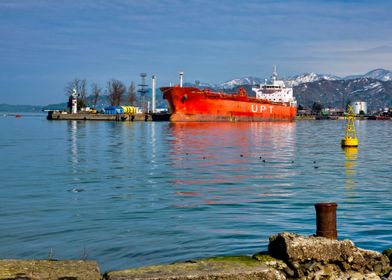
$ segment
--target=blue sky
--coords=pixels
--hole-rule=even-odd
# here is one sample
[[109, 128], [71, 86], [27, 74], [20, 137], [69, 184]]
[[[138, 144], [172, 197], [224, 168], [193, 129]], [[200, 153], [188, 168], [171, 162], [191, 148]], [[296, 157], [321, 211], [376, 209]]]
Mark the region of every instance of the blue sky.
[[109, 79], [116, 78], [129, 85], [132, 80], [139, 84], [139, 73], [157, 74], [158, 87], [177, 82], [177, 73], [181, 70], [185, 72], [185, 80], [217, 83], [245, 76], [270, 77], [272, 64], [276, 64], [280, 75], [287, 76], [308, 72], [329, 73], [341, 76], [364, 73], [376, 68], [392, 69], [392, 1], [298, 1], [224, 0], [219, 1], [209, 0], [77, 0], [0, 0], [0, 103], [19, 104], [46, 104], [66, 101], [64, 89], [67, 83], [75, 78], [87, 79], [88, 84], [95, 82], [104, 87]]

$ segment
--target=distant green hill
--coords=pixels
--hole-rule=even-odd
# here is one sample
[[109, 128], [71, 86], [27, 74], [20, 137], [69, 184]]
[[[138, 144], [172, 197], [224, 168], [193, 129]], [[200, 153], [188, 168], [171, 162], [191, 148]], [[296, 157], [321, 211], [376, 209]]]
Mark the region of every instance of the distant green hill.
[[4, 104], [0, 104], [0, 112], [19, 112], [24, 113], [41, 112], [44, 110], [65, 110], [67, 107], [67, 103], [59, 103], [57, 104], [50, 104], [45, 106], [37, 105], [16, 105]]
[[0, 111], [3, 112], [29, 112], [27, 113], [34, 112], [41, 112], [43, 107], [44, 106], [34, 105], [14, 105], [4, 104], [0, 104]]
[[42, 107], [42, 110], [66, 110], [67, 108], [67, 104], [65, 101], [64, 103], [50, 104]]

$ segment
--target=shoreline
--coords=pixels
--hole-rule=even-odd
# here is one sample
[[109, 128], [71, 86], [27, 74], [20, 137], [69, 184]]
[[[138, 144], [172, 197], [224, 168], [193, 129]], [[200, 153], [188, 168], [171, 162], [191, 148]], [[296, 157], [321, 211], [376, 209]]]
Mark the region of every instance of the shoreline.
[[19, 259], [7, 260], [0, 260], [0, 279], [22, 279], [26, 280], [45, 279], [63, 279], [74, 280], [78, 279], [95, 280], [101, 279], [112, 280], [141, 279], [157, 280], [192, 279], [202, 280], [213, 279], [217, 280], [240, 279], [268, 279], [272, 280], [315, 279], [392, 279], [392, 269], [390, 262], [392, 255], [392, 248], [381, 253], [356, 247], [351, 240], [336, 240], [318, 236], [304, 236], [293, 233], [284, 232], [269, 237], [268, 252], [262, 252], [256, 253], [252, 256], [233, 256], [213, 257], [166, 264], [140, 267], [104, 272], [100, 271], [98, 263], [93, 260], [23, 260]]

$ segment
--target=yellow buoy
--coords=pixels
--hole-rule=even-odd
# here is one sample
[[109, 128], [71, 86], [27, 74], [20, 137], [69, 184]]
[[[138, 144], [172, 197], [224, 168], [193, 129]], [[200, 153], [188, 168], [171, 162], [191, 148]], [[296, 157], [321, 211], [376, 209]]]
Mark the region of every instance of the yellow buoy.
[[342, 139], [341, 142], [342, 147], [357, 147], [358, 145], [358, 140], [356, 136], [356, 132], [354, 124], [355, 116], [355, 115], [351, 106], [349, 104], [346, 117], [347, 121], [345, 138]]

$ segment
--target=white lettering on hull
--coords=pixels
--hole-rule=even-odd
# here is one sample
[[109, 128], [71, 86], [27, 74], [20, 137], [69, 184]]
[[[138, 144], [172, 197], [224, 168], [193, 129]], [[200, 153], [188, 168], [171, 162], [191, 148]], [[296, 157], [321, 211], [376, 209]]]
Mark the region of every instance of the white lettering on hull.
[[268, 106], [262, 105], [258, 106], [257, 104], [252, 104], [251, 107], [251, 111], [254, 113], [262, 113], [268, 109], [269, 109], [269, 113], [272, 114], [273, 110], [273, 106]]

